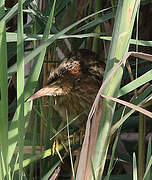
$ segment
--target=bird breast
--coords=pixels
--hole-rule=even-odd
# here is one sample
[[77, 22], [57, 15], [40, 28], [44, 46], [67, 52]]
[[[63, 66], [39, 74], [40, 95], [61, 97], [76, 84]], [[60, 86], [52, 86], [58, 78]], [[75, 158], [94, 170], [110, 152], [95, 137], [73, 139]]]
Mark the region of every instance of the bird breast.
[[85, 123], [87, 119], [88, 111], [91, 107], [94, 101], [96, 95], [98, 91], [99, 87], [94, 81], [93, 79], [89, 78], [83, 78], [85, 79], [81, 79], [79, 83], [79, 87], [78, 85], [67, 94], [62, 96], [58, 96], [52, 97], [52, 104], [55, 110], [58, 111], [58, 112], [62, 118], [62, 119], [66, 121], [68, 115], [68, 117], [69, 121], [77, 117], [79, 117], [75, 120], [74, 125], [79, 126]]

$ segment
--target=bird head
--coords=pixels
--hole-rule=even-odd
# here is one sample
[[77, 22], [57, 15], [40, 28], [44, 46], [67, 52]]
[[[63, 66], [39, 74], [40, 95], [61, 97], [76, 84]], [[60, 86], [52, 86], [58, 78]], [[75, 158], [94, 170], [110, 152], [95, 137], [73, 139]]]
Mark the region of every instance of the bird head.
[[62, 63], [52, 72], [51, 72], [49, 76], [47, 85], [43, 88], [38, 91], [30, 97], [27, 101], [30, 101], [38, 98], [44, 96], [61, 96], [66, 95], [72, 91], [73, 90], [78, 88], [79, 87], [79, 83], [81, 83], [81, 80], [85, 78], [90, 77], [94, 80], [101, 85], [102, 80], [104, 72], [104, 64], [99, 58], [96, 53], [93, 52], [87, 49], [81, 49], [73, 51], [72, 51], [70, 55], [62, 61]]

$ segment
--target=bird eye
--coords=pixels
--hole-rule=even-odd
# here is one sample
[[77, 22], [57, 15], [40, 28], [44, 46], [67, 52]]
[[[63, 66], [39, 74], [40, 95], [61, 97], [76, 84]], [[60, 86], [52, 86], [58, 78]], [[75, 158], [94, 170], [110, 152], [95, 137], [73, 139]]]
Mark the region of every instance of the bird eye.
[[80, 83], [80, 79], [77, 79], [77, 82]]

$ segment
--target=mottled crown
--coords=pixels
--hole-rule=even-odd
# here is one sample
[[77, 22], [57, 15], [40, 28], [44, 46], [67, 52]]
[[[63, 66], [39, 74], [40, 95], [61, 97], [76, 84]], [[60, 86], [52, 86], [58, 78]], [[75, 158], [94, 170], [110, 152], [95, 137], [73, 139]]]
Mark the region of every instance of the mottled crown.
[[62, 63], [53, 71], [55, 72], [51, 72], [48, 79], [48, 84], [50, 84], [57, 80], [57, 79], [62, 77], [65, 73], [68, 73], [72, 75], [76, 78], [82, 74], [85, 75], [90, 75], [95, 78], [99, 80], [102, 80], [104, 73], [105, 64], [102, 62], [97, 54], [87, 49], [81, 49], [77, 50], [74, 50], [70, 53], [68, 57], [64, 59]]

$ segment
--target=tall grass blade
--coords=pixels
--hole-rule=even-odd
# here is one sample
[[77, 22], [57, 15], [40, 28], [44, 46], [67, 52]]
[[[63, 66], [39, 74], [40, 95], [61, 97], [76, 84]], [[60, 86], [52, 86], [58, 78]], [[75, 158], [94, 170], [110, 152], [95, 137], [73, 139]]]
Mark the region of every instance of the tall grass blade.
[[[121, 130], [121, 126], [118, 130], [114, 143], [112, 149], [112, 153], [109, 166], [108, 169], [107, 175], [104, 180], [109, 180], [111, 173], [113, 169], [114, 161], [114, 157], [117, 145], [119, 137]], [[122, 115], [123, 117], [123, 114]]]
[[[103, 36], [102, 34], [96, 33], [87, 33], [85, 34], [69, 35], [61, 35], [58, 39], [74, 38], [78, 38], [93, 37], [97, 37], [101, 39], [111, 41], [112, 37], [108, 36]], [[137, 44], [141, 46], [147, 46], [152, 47], [152, 41], [137, 40], [137, 42], [135, 39], [131, 39], [130, 42], [130, 44], [134, 44], [135, 46]], [[42, 39], [43, 35], [41, 34], [30, 35], [24, 34], [25, 41], [40, 40]], [[13, 32], [13, 33], [8, 32], [6, 33], [7, 37], [7, 42], [16, 42], [17, 40], [17, 34]], [[49, 35], [49, 39], [55, 35], [53, 34], [51, 35]]]
[[23, 13], [22, 0], [19, 0], [18, 5], [18, 19], [17, 36], [17, 112], [18, 130], [18, 137], [19, 155], [19, 168], [20, 166], [19, 173], [19, 179], [22, 180], [23, 178], [23, 166], [24, 140], [24, 135], [25, 133], [24, 128], [25, 130], [24, 123], [24, 45], [23, 28]]
[[137, 180], [137, 166], [136, 157], [135, 153], [133, 153], [133, 180]]
[[[105, 72], [104, 79], [108, 76], [111, 71], [113, 66], [114, 66], [121, 60], [124, 55], [128, 50], [132, 31], [137, 10], [140, 1], [130, 0], [127, 1], [119, 0], [116, 15], [112, 40], [111, 44]], [[115, 108], [115, 103], [109, 100], [103, 100], [102, 109], [102, 113], [99, 126], [95, 149], [94, 154], [93, 164], [96, 171], [96, 176], [99, 180], [102, 176], [102, 175], [105, 163], [108, 148], [109, 144], [109, 140], [110, 136], [109, 135], [111, 123], [112, 121]], [[120, 67], [113, 77], [111, 79], [107, 84], [103, 92], [103, 94], [110, 96], [117, 97], [123, 72], [123, 67]]]
[[[0, 176], [3, 177], [6, 175], [8, 180], [8, 92], [7, 73], [7, 56], [6, 37], [6, 28], [5, 21], [4, 21], [0, 23], [0, 157], [1, 155], [0, 161], [2, 173]], [[4, 0], [0, 1], [0, 18], [2, 18], [5, 14], [4, 6], [5, 2]]]
[[[36, 83], [38, 79], [42, 65], [43, 61], [43, 59], [45, 55], [46, 48], [43, 47], [42, 52], [41, 52], [39, 57], [38, 57], [33, 65], [33, 67], [31, 71], [25, 87], [24, 94], [24, 102], [30, 94], [28, 93], [31, 92], [31, 94], [34, 90], [34, 88], [35, 86], [36, 88]], [[18, 116], [17, 111], [16, 111], [11, 124], [9, 131], [9, 143], [10, 141], [9, 148], [9, 162], [10, 162], [14, 152], [17, 141], [16, 142], [17, 138], [18, 131], [17, 128], [17, 122]], [[45, 31], [43, 39], [44, 42], [47, 38], [51, 28], [54, 11], [55, 3], [57, 1], [54, 1], [54, 4], [51, 11]], [[29, 115], [32, 108], [32, 104], [26, 102], [24, 105], [24, 115], [26, 119], [27, 121], [29, 116]], [[34, 84], [34, 86], [33, 87], [33, 82]], [[34, 69], [35, 66], [35, 71]]]
[[151, 77], [152, 71], [152, 70], [151, 70], [147, 72], [141, 76], [137, 78], [120, 89], [118, 96], [119, 97], [120, 97], [134, 90], [148, 82], [152, 80], [152, 75]]
[[146, 179], [148, 174], [149, 174], [150, 169], [152, 165], [152, 155], [150, 158], [147, 166], [146, 169], [143, 179], [144, 180]]
[[[145, 169], [149, 168], [148, 167], [148, 163], [150, 159], [152, 153], [151, 144], [151, 137], [149, 137], [148, 145], [147, 150], [146, 164], [146, 168]], [[147, 174], [145, 178], [145, 180], [150, 180], [151, 178], [151, 171], [150, 169], [147, 173]]]

